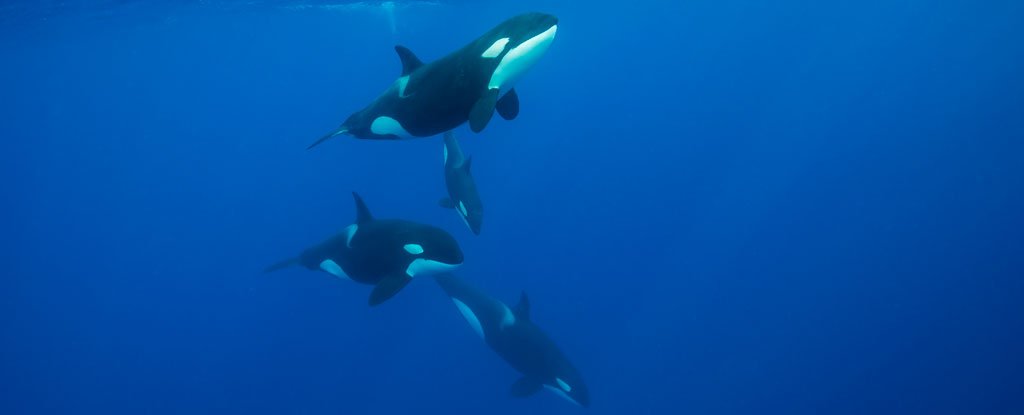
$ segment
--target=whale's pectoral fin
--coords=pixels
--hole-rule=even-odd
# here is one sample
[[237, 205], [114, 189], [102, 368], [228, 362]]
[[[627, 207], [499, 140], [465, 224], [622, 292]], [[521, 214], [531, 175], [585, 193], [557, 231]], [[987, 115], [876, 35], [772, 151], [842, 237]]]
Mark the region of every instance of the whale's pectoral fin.
[[291, 258], [284, 260], [269, 266], [263, 270], [266, 273], [273, 272], [282, 269], [295, 265], [299, 265], [299, 258]]
[[542, 383], [532, 378], [524, 376], [515, 382], [511, 387], [510, 391], [512, 396], [519, 398], [529, 396], [539, 391], [543, 387]]
[[516, 118], [519, 113], [519, 100], [515, 90], [511, 89], [502, 97], [496, 102], [496, 110], [501, 117], [506, 120], [512, 120]]
[[477, 134], [484, 129], [492, 117], [494, 113], [499, 91], [498, 89], [488, 89], [474, 105], [471, 110], [469, 119], [471, 130]]
[[392, 297], [396, 294], [413, 279], [404, 273], [396, 273], [385, 277], [376, 285], [369, 298], [369, 305], [374, 306], [378, 305]]
[[446, 197], [439, 200], [439, 206], [449, 209], [455, 209], [455, 204], [451, 198]]
[[401, 76], [405, 76], [408, 75], [423, 65], [422, 61], [417, 57], [415, 55], [412, 51], [405, 47], [400, 45], [396, 45], [395, 49], [402, 63], [402, 71]]

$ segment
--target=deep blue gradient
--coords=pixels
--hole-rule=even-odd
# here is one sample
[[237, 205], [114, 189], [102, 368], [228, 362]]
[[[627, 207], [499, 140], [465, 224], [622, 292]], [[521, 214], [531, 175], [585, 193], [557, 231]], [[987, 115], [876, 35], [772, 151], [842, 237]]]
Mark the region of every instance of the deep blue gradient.
[[[203, 3], [100, 2], [101, 7], [42, 9], [28, 1], [0, 10], [0, 168], [3, 199], [0, 298], [0, 413], [248, 414], [452, 414], [901, 413], [1024, 414], [1024, 24], [1024, 3], [1017, 1], [699, 1], [623, 2], [540, 1], [401, 3], [395, 8], [395, 32], [381, 7], [287, 7], [288, 1], [214, 7]], [[400, 42], [428, 61], [461, 46], [507, 17], [534, 9], [560, 17], [559, 35], [548, 54], [518, 85], [523, 111], [512, 123], [496, 117], [482, 134], [456, 130], [472, 165], [487, 211], [479, 238], [435, 202], [444, 194], [440, 137], [395, 143], [337, 139], [307, 152], [304, 148], [382, 91], [401, 70], [391, 46]], [[370, 288], [300, 269], [262, 275], [262, 269], [353, 222], [352, 190], [360, 191], [375, 214], [436, 224], [455, 234], [467, 256], [461, 276], [511, 304], [526, 289], [533, 303], [533, 319], [550, 333], [587, 379], [593, 407], [581, 410], [547, 392], [520, 401], [507, 396], [517, 374], [482, 344], [432, 280], [417, 280], [380, 308], [366, 307]]]

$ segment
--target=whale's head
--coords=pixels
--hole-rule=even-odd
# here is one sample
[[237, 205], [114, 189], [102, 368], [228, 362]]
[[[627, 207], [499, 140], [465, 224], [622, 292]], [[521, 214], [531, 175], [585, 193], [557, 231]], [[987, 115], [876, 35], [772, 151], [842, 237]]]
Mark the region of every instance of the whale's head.
[[554, 30], [557, 30], [558, 20], [556, 16], [550, 14], [538, 12], [531, 12], [518, 15], [508, 19], [498, 26], [510, 39], [510, 47], [517, 46], [544, 34], [543, 39], [554, 38]]
[[426, 225], [419, 225], [408, 230], [401, 235], [401, 255], [405, 255], [409, 261], [406, 270], [406, 274], [411, 277], [415, 277], [423, 275], [430, 275], [453, 270], [462, 265], [464, 258], [462, 250], [456, 240], [447, 232], [437, 227]]
[[589, 407], [590, 403], [588, 390], [586, 385], [579, 373], [575, 369], [567, 365], [560, 370], [558, 375], [553, 378], [547, 380], [544, 384], [545, 388], [566, 399], [582, 407]]
[[497, 59], [498, 63], [492, 75], [488, 85], [488, 89], [499, 89], [502, 94], [512, 88], [517, 81], [531, 68], [535, 65], [546, 52], [555, 38], [558, 26], [558, 18], [552, 15], [543, 13], [526, 13], [509, 19], [499, 25], [485, 36], [481, 57], [485, 59]]

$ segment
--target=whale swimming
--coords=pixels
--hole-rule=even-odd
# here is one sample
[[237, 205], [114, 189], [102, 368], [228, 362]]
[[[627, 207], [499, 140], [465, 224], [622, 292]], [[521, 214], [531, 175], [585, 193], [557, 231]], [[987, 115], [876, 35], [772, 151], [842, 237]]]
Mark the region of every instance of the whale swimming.
[[433, 136], [452, 129], [468, 121], [473, 132], [480, 132], [485, 128], [495, 111], [506, 120], [515, 119], [519, 112], [519, 98], [513, 86], [545, 53], [553, 41], [557, 30], [558, 19], [553, 15], [541, 13], [527, 13], [510, 18], [463, 47], [437, 60], [425, 64], [405, 46], [394, 46], [402, 64], [401, 74], [387, 89], [366, 107], [350, 115], [338, 128], [311, 144], [311, 148], [335, 136], [346, 134], [362, 139], [398, 139]]
[[444, 136], [444, 173], [448, 197], [442, 198], [438, 203], [443, 207], [455, 210], [474, 234], [479, 235], [482, 222], [483, 206], [473, 178], [471, 174], [471, 166], [472, 158], [466, 158], [452, 132], [447, 131]]
[[264, 272], [270, 272], [294, 265], [300, 265], [312, 270], [321, 270], [340, 278], [375, 286], [369, 298], [369, 305], [375, 306], [390, 298], [416, 277], [454, 269], [463, 263], [463, 254], [456, 240], [444, 230], [431, 226], [403, 220], [389, 219], [375, 219], [359, 195], [353, 192], [356, 208], [356, 221], [341, 232], [316, 245], [304, 250], [299, 256], [281, 261], [266, 268]]
[[436, 274], [434, 279], [451, 299], [473, 330], [500, 356], [523, 376], [512, 385], [510, 393], [517, 398], [534, 394], [543, 387], [583, 407], [588, 407], [590, 403], [588, 389], [580, 374], [550, 338], [531, 321], [529, 301], [524, 291], [517, 305], [511, 308], [449, 273]]

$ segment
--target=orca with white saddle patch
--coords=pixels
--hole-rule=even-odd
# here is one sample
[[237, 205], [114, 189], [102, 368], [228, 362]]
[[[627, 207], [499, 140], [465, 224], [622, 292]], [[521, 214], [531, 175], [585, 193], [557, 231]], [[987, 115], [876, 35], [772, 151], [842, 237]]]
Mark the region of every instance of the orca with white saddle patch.
[[446, 186], [449, 196], [440, 200], [439, 204], [443, 207], [455, 210], [474, 234], [479, 235], [482, 222], [483, 206], [473, 178], [470, 172], [472, 159], [465, 157], [453, 133], [450, 131], [445, 133], [444, 140], [444, 169]]
[[444, 230], [431, 226], [403, 220], [389, 219], [374, 219], [360, 196], [353, 192], [357, 213], [356, 222], [334, 236], [304, 251], [297, 257], [285, 260], [266, 268], [265, 272], [275, 271], [293, 265], [300, 265], [312, 270], [322, 270], [338, 277], [376, 286], [370, 295], [369, 304], [375, 306], [392, 297], [415, 277], [451, 270], [461, 265], [463, 261], [463, 253], [454, 238]]
[[588, 389], [580, 374], [546, 333], [533, 323], [530, 316], [530, 307], [526, 294], [522, 293], [518, 304], [511, 308], [449, 273], [435, 275], [435, 280], [448, 295], [475, 332], [482, 337], [485, 343], [523, 376], [511, 386], [511, 394], [516, 397], [525, 397], [533, 394], [543, 387], [583, 407], [588, 407], [590, 403]]
[[513, 86], [545, 53], [553, 41], [557, 30], [558, 19], [552, 15], [541, 13], [527, 13], [508, 19], [472, 42], [440, 59], [425, 64], [408, 49], [400, 45], [395, 47], [403, 66], [400, 76], [385, 91], [366, 107], [352, 115], [334, 131], [325, 135], [308, 147], [311, 148], [335, 136], [346, 134], [363, 139], [395, 139], [432, 136], [452, 129], [468, 121], [473, 132], [482, 132], [496, 110], [503, 119], [512, 120], [519, 114], [518, 96]]

